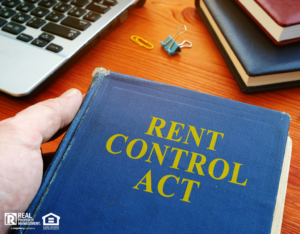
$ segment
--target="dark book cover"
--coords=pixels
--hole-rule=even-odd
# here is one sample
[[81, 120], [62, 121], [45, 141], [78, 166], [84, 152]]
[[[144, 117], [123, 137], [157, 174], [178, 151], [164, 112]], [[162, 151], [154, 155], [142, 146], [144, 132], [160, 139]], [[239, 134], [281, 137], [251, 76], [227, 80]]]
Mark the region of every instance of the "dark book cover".
[[31, 214], [35, 222], [40, 222], [44, 225], [21, 227], [20, 233], [40, 233], [44, 230], [55, 230], [55, 233], [175, 233], [238, 233], [270, 233], [278, 194], [279, 184], [288, 136], [290, 118], [287, 114], [197, 92], [104, 70], [98, 69], [82, 106], [65, 136], [45, 177], [38, 193], [27, 212]]
[[203, 1], [213, 17], [223, 35], [241, 64], [247, 74], [254, 79], [260, 76], [284, 73], [289, 77], [289, 73], [300, 70], [300, 43], [298, 42], [282, 46], [275, 45], [253, 20], [246, 14], [234, 0], [195, 0], [195, 4], [197, 9], [220, 51], [231, 71], [239, 86], [243, 92], [250, 93], [295, 87], [300, 85], [300, 80], [257, 86], [247, 86], [242, 79], [234, 64], [208, 20], [200, 7], [200, 1]]

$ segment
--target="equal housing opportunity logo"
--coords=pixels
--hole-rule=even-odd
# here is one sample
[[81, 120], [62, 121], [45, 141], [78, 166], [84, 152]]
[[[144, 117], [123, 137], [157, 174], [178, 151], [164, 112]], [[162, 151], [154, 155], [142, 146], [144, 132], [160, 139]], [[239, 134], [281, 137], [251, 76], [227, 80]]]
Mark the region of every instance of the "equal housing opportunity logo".
[[42, 217], [43, 221], [43, 230], [59, 230], [59, 224], [60, 216], [56, 215], [52, 213], [50, 213]]

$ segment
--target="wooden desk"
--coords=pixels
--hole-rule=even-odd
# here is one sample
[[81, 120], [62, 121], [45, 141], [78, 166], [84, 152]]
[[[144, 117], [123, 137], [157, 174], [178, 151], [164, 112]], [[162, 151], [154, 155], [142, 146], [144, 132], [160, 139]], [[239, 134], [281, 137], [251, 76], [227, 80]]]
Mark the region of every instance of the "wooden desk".
[[[58, 96], [68, 89], [74, 87], [85, 93], [92, 78], [92, 73], [96, 67], [103, 67], [110, 70], [161, 82], [247, 103], [288, 113], [292, 119], [290, 127], [290, 135], [293, 141], [293, 148], [289, 179], [282, 230], [282, 233], [300, 233], [300, 108], [300, 88], [249, 95], [242, 93], [198, 14], [195, 9], [193, 0], [148, 0], [142, 9], [135, 9], [125, 22], [108, 34], [87, 53], [83, 56], [69, 69], [62, 75], [56, 79], [46, 88], [32, 96], [21, 99], [12, 98], [0, 93], [0, 120], [14, 116], [18, 112], [27, 107], [40, 101]], [[193, 43], [193, 47], [182, 49], [182, 53], [171, 58], [161, 47], [159, 43], [169, 35], [175, 35], [179, 24], [186, 24], [188, 31], [179, 37], [178, 41], [189, 40]], [[148, 50], [138, 46], [129, 39], [133, 35], [138, 35], [155, 44], [154, 50]], [[43, 145], [43, 152], [50, 152], [55, 151], [61, 139]]]

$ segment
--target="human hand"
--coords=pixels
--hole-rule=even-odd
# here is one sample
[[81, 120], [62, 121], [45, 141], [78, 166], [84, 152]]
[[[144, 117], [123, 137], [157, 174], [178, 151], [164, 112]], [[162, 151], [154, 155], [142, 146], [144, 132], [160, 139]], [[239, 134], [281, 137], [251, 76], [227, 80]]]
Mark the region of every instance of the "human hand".
[[[43, 172], [43, 162], [41, 153], [41, 144], [46, 142], [60, 129], [68, 125], [74, 118], [82, 102], [83, 97], [79, 90], [75, 89], [70, 89], [59, 97], [55, 99], [50, 99], [32, 106], [22, 111], [14, 117], [0, 122], [0, 211], [10, 210], [11, 211], [25, 211], [28, 207], [37, 192], [42, 180]], [[10, 226], [0, 229], [0, 234], [5, 233]], [[3, 217], [0, 217], [0, 228], [4, 223]]]

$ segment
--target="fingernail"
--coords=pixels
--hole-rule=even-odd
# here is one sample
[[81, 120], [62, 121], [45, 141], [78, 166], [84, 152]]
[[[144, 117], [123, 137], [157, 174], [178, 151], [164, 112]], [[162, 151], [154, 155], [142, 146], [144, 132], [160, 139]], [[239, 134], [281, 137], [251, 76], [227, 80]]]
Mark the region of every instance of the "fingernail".
[[61, 95], [61, 97], [70, 97], [79, 93], [80, 91], [77, 89], [73, 88], [66, 91], [66, 92]]

